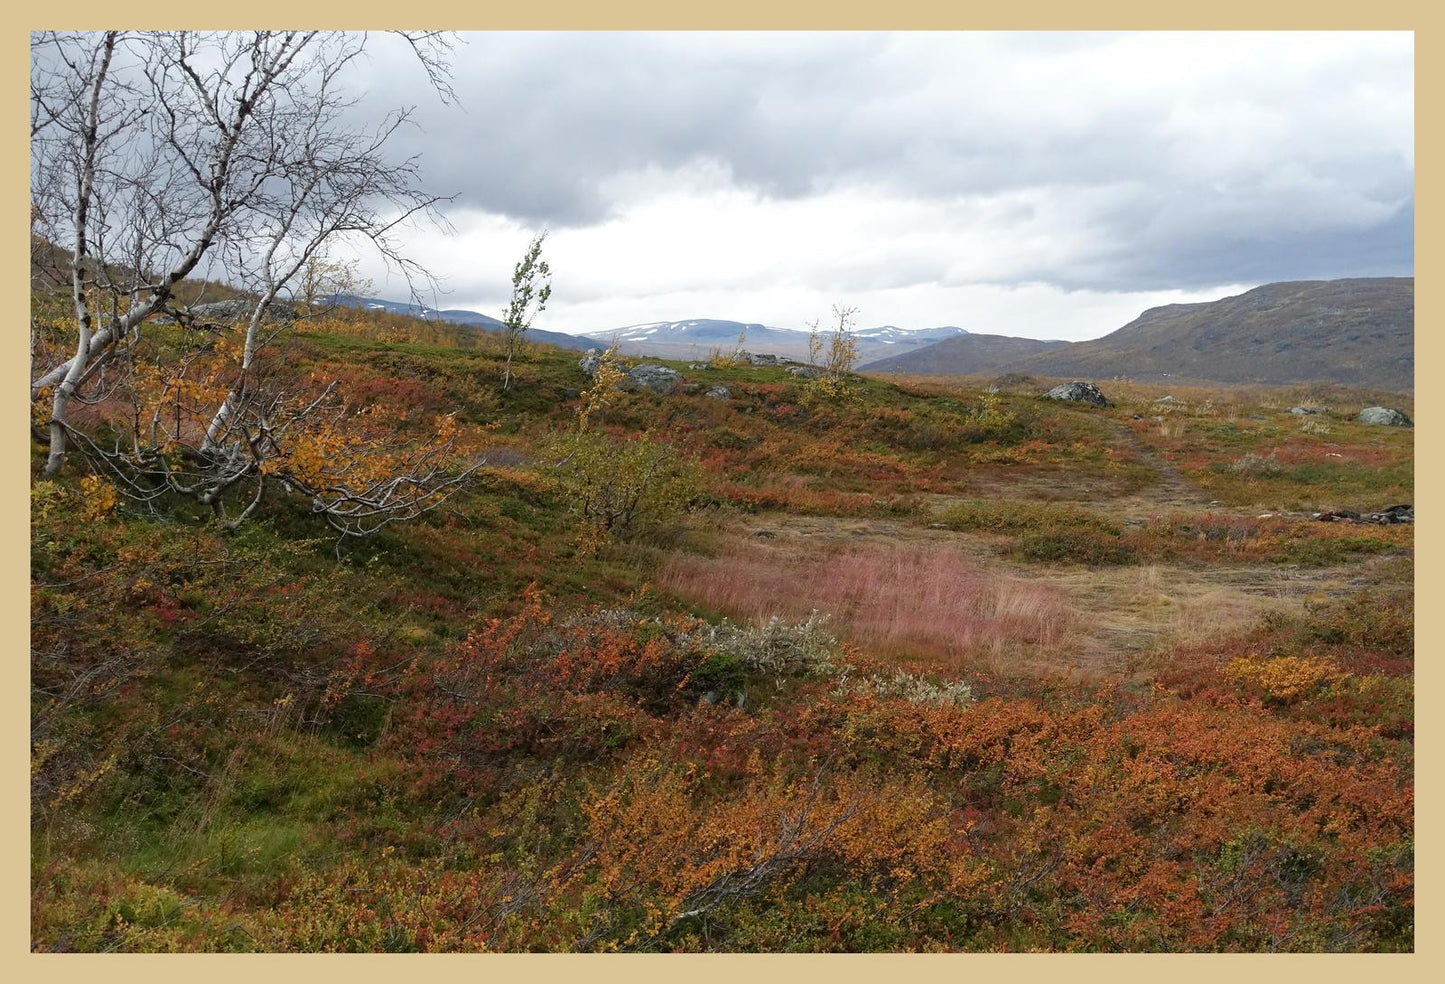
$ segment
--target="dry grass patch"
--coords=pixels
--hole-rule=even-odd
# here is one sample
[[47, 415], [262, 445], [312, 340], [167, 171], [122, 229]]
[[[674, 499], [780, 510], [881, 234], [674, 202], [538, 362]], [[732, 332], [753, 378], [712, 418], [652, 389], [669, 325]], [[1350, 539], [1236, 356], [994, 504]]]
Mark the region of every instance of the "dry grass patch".
[[803, 617], [816, 610], [825, 613], [852, 641], [878, 654], [924, 654], [955, 659], [982, 654], [997, 655], [1020, 646], [1047, 647], [1057, 644], [1081, 619], [1060, 590], [1035, 580], [1004, 576], [985, 569], [951, 544], [902, 544], [871, 542], [801, 547], [797, 544], [735, 543], [713, 557], [674, 555], [659, 577], [660, 586], [682, 598], [738, 618]]

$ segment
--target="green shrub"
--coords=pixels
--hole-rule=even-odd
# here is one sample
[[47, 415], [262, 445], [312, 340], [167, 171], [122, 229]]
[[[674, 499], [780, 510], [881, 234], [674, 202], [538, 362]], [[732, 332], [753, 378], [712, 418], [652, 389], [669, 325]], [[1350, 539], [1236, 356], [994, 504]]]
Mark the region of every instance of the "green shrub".
[[1405, 594], [1390, 596], [1367, 591], [1356, 595], [1322, 604], [1309, 605], [1304, 627], [1308, 636], [1326, 643], [1339, 643], [1383, 649], [1401, 655], [1412, 654], [1414, 649], [1413, 597]]
[[1386, 553], [1399, 549], [1399, 545], [1386, 540], [1370, 537], [1321, 537], [1296, 540], [1281, 549], [1274, 559], [1278, 562], [1306, 566], [1327, 566], [1345, 563], [1359, 556]]
[[548, 450], [554, 463], [552, 469], [571, 511], [585, 524], [620, 540], [655, 530], [676, 520], [696, 499], [700, 490], [700, 475], [693, 461], [683, 458], [673, 446], [641, 435], [622, 441], [595, 432], [577, 430], [557, 438]]
[[1095, 529], [1080, 528], [1027, 534], [1020, 538], [1017, 553], [1025, 559], [1040, 562], [1074, 562], [1088, 564], [1129, 564], [1137, 561], [1137, 554], [1133, 546], [1121, 540], [1117, 535]]

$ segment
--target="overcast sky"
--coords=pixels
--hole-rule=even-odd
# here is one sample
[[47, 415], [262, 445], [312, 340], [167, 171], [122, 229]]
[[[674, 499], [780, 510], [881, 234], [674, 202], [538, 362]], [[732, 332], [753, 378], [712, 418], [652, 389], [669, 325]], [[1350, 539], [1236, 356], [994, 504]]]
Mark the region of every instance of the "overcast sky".
[[[719, 318], [798, 328], [840, 302], [860, 308], [859, 325], [960, 326], [973, 331], [1076, 340], [1106, 334], [1155, 304], [1218, 298], [1272, 280], [1413, 275], [1413, 39], [1400, 33], [1239, 34], [727, 33], [637, 34], [463, 34], [454, 59], [458, 105], [442, 105], [400, 48], [379, 38], [360, 86], [368, 113], [415, 103], [418, 126], [407, 138], [429, 190], [458, 196], [444, 209], [451, 228], [408, 231], [408, 249], [444, 283], [437, 305], [500, 313], [513, 266], [533, 234], [545, 229], [555, 291], [536, 327], [584, 334], [649, 321]], [[405, 287], [368, 260], [364, 268], [380, 296], [404, 299]]]

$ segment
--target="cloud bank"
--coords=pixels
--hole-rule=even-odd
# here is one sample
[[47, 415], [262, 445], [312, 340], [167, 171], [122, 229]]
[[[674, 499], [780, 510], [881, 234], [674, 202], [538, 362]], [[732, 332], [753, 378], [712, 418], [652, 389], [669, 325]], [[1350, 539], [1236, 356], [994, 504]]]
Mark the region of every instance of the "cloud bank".
[[[451, 232], [420, 228], [408, 233], [411, 250], [443, 279], [443, 304], [495, 311], [504, 303], [511, 267], [532, 234], [547, 228], [555, 298], [540, 327], [582, 332], [647, 321], [719, 316], [795, 328], [840, 301], [860, 306], [864, 324], [941, 325], [1039, 337], [1080, 338], [1106, 333], [1155, 303], [1211, 298], [1274, 280], [1411, 274], [1413, 270], [1413, 37], [1407, 33], [1360, 33], [981, 34], [975, 33], [476, 34], [462, 36], [455, 63], [460, 107], [439, 104], [401, 48], [380, 39], [358, 89], [366, 113], [414, 102], [417, 126], [404, 152], [420, 154], [427, 187], [457, 197], [446, 211]], [[400, 289], [380, 268], [367, 266], [380, 291]]]

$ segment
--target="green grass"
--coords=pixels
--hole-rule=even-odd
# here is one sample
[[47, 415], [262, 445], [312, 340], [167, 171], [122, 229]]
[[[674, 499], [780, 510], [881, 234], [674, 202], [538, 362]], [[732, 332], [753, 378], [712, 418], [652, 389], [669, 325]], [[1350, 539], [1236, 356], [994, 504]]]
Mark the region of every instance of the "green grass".
[[1065, 532], [1084, 530], [1117, 536], [1122, 530], [1117, 524], [1089, 510], [1057, 503], [1023, 500], [978, 499], [951, 504], [935, 514], [934, 521], [952, 530], [997, 533], [1014, 535], [1027, 534], [1053, 535]]

